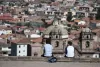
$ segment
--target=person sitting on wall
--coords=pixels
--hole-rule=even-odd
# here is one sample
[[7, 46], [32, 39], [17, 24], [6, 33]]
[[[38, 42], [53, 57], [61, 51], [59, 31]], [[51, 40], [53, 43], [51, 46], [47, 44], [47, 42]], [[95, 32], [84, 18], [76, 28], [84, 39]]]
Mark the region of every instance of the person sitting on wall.
[[68, 45], [65, 50], [65, 57], [74, 57], [74, 47], [72, 46], [72, 42], [70, 41], [68, 41]]
[[53, 47], [50, 43], [49, 40], [46, 40], [46, 44], [45, 44], [43, 49], [44, 51], [44, 52], [43, 56], [46, 57], [52, 57], [52, 53]]

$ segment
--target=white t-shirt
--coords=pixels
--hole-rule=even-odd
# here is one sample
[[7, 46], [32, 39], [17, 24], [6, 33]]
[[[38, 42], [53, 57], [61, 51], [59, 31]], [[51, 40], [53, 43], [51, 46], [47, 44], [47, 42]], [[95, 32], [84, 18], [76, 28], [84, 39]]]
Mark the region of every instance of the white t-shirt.
[[52, 56], [52, 49], [53, 49], [52, 45], [48, 44], [46, 44], [44, 45], [44, 49], [45, 51], [44, 56]]
[[66, 56], [69, 57], [74, 57], [74, 47], [72, 46], [68, 46], [67, 48], [67, 52]]

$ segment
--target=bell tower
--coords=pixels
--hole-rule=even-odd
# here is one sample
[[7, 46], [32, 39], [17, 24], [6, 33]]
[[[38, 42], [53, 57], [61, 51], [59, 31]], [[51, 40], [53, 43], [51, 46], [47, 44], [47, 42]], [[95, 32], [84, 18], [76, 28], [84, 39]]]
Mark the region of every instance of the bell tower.
[[44, 39], [48, 40], [46, 39], [48, 39], [53, 47], [53, 55], [57, 56], [62, 55], [64, 55], [66, 44], [68, 36], [68, 32], [67, 31], [60, 22], [59, 20], [58, 22], [57, 18], [55, 21], [54, 19], [53, 25], [50, 26], [45, 30], [44, 35]]
[[88, 28], [84, 28], [82, 31], [80, 37], [81, 35], [81, 50], [83, 55], [89, 57], [90, 55], [88, 54], [92, 54], [94, 52], [93, 45], [93, 35], [92, 31]]
[[54, 52], [63, 52], [64, 50], [64, 42], [65, 42], [63, 38], [62, 37], [62, 33], [60, 32], [62, 32], [59, 28], [55, 27], [51, 32], [51, 44], [52, 44], [54, 48]]

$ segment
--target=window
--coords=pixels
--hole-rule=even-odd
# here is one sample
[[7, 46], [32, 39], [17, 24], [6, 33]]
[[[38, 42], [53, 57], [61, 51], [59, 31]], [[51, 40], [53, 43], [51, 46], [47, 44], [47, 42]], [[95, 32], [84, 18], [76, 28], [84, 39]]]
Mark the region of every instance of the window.
[[3, 52], [3, 54], [7, 54], [7, 52]]
[[19, 44], [19, 49], [21, 47]]
[[56, 43], [55, 47], [59, 47], [59, 42], [57, 40]]
[[90, 42], [88, 41], [86, 41], [86, 48], [89, 48], [90, 46]]
[[20, 54], [20, 51], [19, 52]]
[[7, 39], [7, 44], [10, 44], [10, 40]]
[[88, 34], [87, 36], [87, 40], [89, 38]]
[[7, 47], [10, 49], [11, 49], [11, 47]]
[[56, 37], [57, 38], [58, 38], [57, 34]]
[[11, 34], [13, 32], [8, 32]]

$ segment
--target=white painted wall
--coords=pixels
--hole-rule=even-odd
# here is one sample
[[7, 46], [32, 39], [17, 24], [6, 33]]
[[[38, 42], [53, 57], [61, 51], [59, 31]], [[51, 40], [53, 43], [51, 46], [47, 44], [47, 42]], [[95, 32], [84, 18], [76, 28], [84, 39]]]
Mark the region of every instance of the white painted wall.
[[34, 10], [35, 5], [33, 4], [32, 6], [31, 3], [28, 7], [28, 12], [33, 13], [35, 13], [35, 8]]
[[3, 34], [12, 34], [12, 30], [6, 30], [2, 29], [1, 31], [0, 29], [0, 35]]
[[2, 34], [6, 34], [6, 30], [0, 30], [0, 36]]
[[68, 38], [68, 35], [62, 35], [62, 38]]
[[93, 54], [93, 58], [99, 58], [99, 54]]
[[11, 51], [11, 49], [7, 47], [2, 47], [2, 49], [0, 50], [5, 51]]
[[100, 27], [100, 23], [97, 23], [96, 26], [99, 27]]
[[46, 35], [43, 37], [48, 38], [49, 38], [49, 35]]
[[3, 54], [3, 56], [9, 56], [9, 53], [11, 53], [11, 48], [6, 47], [2, 47], [1, 50], [3, 52], [7, 52], [7, 54]]
[[23, 0], [26, 2], [31, 2], [29, 1], [33, 2], [36, 0]]
[[66, 6], [73, 6], [76, 0], [65, 0]]
[[17, 56], [27, 56], [27, 45], [17, 45]]

